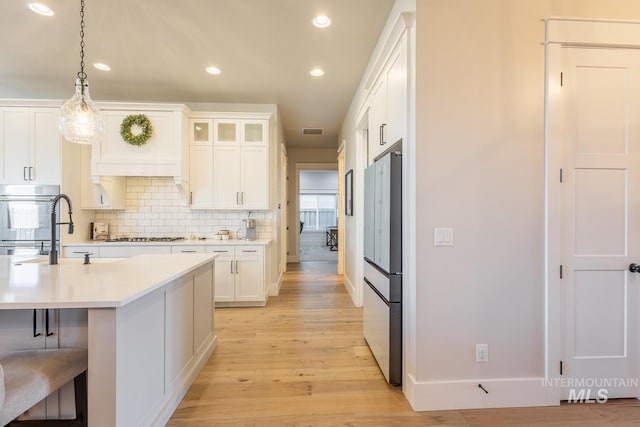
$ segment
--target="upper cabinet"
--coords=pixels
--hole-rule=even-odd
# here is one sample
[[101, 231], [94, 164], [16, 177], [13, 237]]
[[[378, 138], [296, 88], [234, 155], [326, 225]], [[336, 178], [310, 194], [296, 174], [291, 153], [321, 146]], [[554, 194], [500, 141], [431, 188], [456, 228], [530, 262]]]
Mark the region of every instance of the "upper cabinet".
[[60, 155], [60, 143], [61, 139], [58, 128], [59, 109], [55, 108], [25, 107], [0, 107], [0, 146], [3, 152], [2, 163], [2, 175], [0, 179], [3, 184], [47, 184], [60, 185], [61, 178]]
[[[237, 118], [212, 117], [208, 119], [191, 119], [192, 130], [190, 151], [191, 161], [190, 188], [190, 207], [196, 209], [253, 210], [269, 210], [269, 166], [268, 162], [269, 150], [269, 119], [242, 118], [239, 113]], [[196, 128], [204, 129], [203, 124], [207, 124], [208, 133], [197, 134]]]
[[382, 70], [379, 77], [373, 86], [370, 94], [369, 127], [369, 162], [373, 161], [376, 157], [400, 139], [406, 137], [407, 123], [408, 86], [407, 47], [406, 34], [399, 41]]
[[[162, 104], [117, 104], [106, 103], [100, 105], [105, 121], [105, 134], [103, 139], [94, 146], [92, 160], [92, 175], [123, 176], [168, 176], [181, 178], [188, 175], [188, 146], [189, 142], [187, 109], [184, 105]], [[121, 127], [125, 119], [129, 116], [142, 114], [147, 117], [152, 127], [151, 137], [142, 145], [134, 145], [125, 141], [121, 135]], [[135, 135], [140, 134], [140, 129], [134, 124], [130, 131]]]

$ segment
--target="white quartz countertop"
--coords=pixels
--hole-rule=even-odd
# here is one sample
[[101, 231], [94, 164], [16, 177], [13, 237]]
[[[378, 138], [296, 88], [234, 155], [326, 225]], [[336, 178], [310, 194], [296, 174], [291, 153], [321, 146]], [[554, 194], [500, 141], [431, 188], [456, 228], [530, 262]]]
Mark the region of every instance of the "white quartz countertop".
[[254, 240], [238, 239], [220, 240], [208, 238], [206, 239], [189, 239], [170, 241], [131, 242], [121, 241], [108, 242], [104, 241], [90, 241], [67, 243], [63, 243], [63, 247], [85, 246], [89, 245], [102, 246], [175, 246], [198, 245], [206, 246], [225, 245], [260, 245], [265, 246], [271, 243], [271, 239], [260, 239]]
[[150, 254], [124, 258], [92, 259], [90, 265], [84, 265], [82, 258], [60, 258], [58, 265], [49, 265], [45, 257], [39, 258], [44, 262], [35, 262], [11, 256], [0, 256], [0, 309], [69, 308], [121, 307], [214, 260], [216, 254]]

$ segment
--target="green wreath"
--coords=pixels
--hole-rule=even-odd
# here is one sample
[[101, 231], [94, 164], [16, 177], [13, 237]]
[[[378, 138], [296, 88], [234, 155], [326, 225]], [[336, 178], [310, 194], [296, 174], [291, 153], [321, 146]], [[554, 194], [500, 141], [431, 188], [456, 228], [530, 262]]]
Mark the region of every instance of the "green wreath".
[[[129, 115], [121, 122], [120, 133], [124, 141], [132, 145], [138, 146], [142, 146], [149, 140], [152, 135], [153, 128], [151, 123], [147, 116], [143, 114], [136, 115]], [[140, 128], [141, 132], [135, 135], [131, 132], [133, 125], [136, 125]]]

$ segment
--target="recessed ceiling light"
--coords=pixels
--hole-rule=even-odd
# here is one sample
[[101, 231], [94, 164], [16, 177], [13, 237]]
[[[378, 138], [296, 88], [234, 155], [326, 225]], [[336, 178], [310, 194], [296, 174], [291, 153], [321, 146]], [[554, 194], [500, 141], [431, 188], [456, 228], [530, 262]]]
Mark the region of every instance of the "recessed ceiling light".
[[318, 68], [315, 68], [310, 71], [310, 74], [315, 77], [319, 77], [324, 75], [324, 71], [323, 70]]
[[314, 23], [312, 24], [318, 28], [325, 28], [329, 27], [331, 23], [331, 19], [327, 16], [323, 15], [319, 15], [314, 18], [312, 22]]
[[53, 16], [54, 12], [47, 6], [41, 3], [34, 2], [30, 2], [26, 4], [32, 11], [41, 15], [46, 16]]
[[217, 75], [221, 74], [221, 70], [219, 68], [212, 66], [206, 68], [206, 72], [213, 75]]
[[103, 63], [94, 63], [93, 66], [97, 69], [103, 71], [110, 71], [111, 69], [112, 68], [108, 65]]

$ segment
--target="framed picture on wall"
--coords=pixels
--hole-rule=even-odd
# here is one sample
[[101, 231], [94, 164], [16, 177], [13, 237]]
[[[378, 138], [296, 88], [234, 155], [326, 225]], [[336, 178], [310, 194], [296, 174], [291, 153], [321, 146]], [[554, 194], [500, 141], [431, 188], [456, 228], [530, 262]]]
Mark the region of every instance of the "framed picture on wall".
[[345, 176], [345, 215], [349, 216], [353, 216], [353, 169], [350, 169]]

